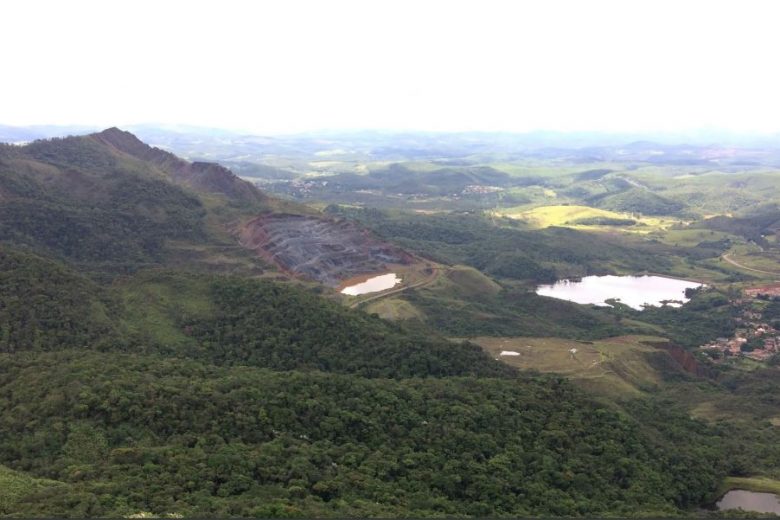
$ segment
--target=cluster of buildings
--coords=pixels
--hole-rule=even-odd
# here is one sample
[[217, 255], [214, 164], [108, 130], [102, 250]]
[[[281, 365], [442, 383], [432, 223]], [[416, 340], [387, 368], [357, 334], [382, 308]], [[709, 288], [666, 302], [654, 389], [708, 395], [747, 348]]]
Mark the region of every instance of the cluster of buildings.
[[310, 193], [312, 189], [316, 187], [318, 188], [327, 186], [328, 181], [321, 181], [301, 179], [293, 179], [289, 184], [292, 189], [301, 193]]
[[462, 195], [481, 194], [487, 194], [499, 192], [503, 191], [503, 188], [495, 186], [479, 185], [467, 185], [462, 191]]
[[741, 317], [735, 318], [739, 326], [732, 338], [718, 338], [713, 342], [701, 346], [700, 349], [706, 351], [721, 352], [721, 359], [738, 356], [746, 357], [759, 361], [764, 361], [780, 352], [780, 332], [767, 323], [762, 322], [762, 314], [749, 308], [744, 310]]
[[746, 289], [744, 291], [745, 295], [754, 298], [764, 297], [767, 298], [780, 297], [780, 283], [774, 283], [776, 284], [767, 285], [759, 287]]

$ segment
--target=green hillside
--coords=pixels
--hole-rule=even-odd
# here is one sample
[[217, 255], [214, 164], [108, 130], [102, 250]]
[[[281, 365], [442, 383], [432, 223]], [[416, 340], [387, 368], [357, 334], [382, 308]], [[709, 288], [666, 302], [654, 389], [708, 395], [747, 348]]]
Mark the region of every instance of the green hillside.
[[588, 199], [588, 202], [603, 209], [614, 211], [636, 213], [642, 215], [660, 215], [667, 216], [680, 214], [685, 207], [682, 203], [671, 200], [661, 195], [642, 188], [632, 188], [618, 193], [601, 195]]
[[[377, 236], [421, 256], [429, 274], [386, 299], [368, 300], [367, 310], [404, 319], [392, 323], [349, 305], [336, 291], [285, 271], [238, 241], [234, 231], [244, 220], [278, 208], [314, 216], [315, 210], [272, 199], [219, 165], [184, 161], [115, 128], [96, 134], [0, 148], [0, 489], [0, 514], [25, 517], [214, 516], [226, 517], [595, 516], [666, 516], [691, 513], [709, 502], [728, 476], [777, 478], [778, 434], [771, 426], [774, 402], [768, 393], [757, 406], [749, 403], [765, 389], [775, 390], [771, 379], [708, 381], [691, 375], [664, 350], [607, 338], [632, 332], [675, 335], [686, 345], [732, 325], [727, 302], [717, 288], [697, 295], [678, 315], [666, 308], [644, 314], [623, 308], [602, 310], [534, 295], [534, 284], [562, 276], [643, 271], [672, 273], [715, 263], [726, 243], [675, 242], [554, 227], [532, 230], [515, 221], [474, 213], [429, 215], [330, 207], [330, 217], [356, 220], [354, 237]], [[523, 181], [494, 168], [442, 165], [423, 169], [451, 188], [491, 182], [521, 186]], [[534, 344], [553, 346], [538, 356], [545, 366], [496, 360], [505, 336], [536, 337]], [[610, 362], [583, 371], [569, 359], [563, 337], [593, 342], [582, 354]], [[426, 176], [386, 167], [366, 176], [416, 189]], [[721, 416], [728, 407], [740, 409], [740, 422], [714, 423], [692, 418]], [[613, 388], [620, 381], [625, 392], [591, 394], [582, 388]], [[560, 375], [583, 375], [590, 385], [575, 386]], [[445, 338], [478, 336], [489, 352], [471, 342]], [[587, 174], [590, 183], [611, 175]]]
[[[622, 234], [590, 232], [564, 227], [550, 227], [543, 229], [526, 229], [521, 221], [471, 213], [455, 213], [424, 215], [395, 211], [383, 211], [332, 205], [326, 209], [330, 213], [355, 219], [374, 230], [381, 235], [425, 256], [446, 264], [466, 264], [495, 277], [534, 283], [547, 283], [563, 278], [579, 277], [593, 274], [651, 272], [687, 276], [685, 265], [695, 265], [701, 272], [701, 276], [720, 276], [711, 272], [711, 265], [702, 265], [723, 252], [727, 244], [714, 243], [701, 247], [694, 245], [676, 247], [640, 236], [626, 236]], [[582, 213], [575, 208], [570, 215], [575, 218]]]
[[148, 147], [129, 134], [113, 129], [94, 135], [38, 141], [22, 147], [0, 146], [0, 242], [25, 247], [45, 255], [52, 255], [89, 269], [114, 275], [140, 268], [165, 264], [171, 254], [170, 242], [197, 244], [225, 243], [225, 230], [214, 223], [236, 218], [247, 211], [255, 212], [267, 209], [265, 197], [250, 184], [240, 180], [227, 170], [214, 167], [214, 171], [185, 162], [166, 152]]
[[20, 512], [28, 507], [21, 501], [35, 497], [40, 497], [47, 494], [63, 494], [71, 491], [62, 483], [46, 479], [35, 478], [23, 473], [14, 471], [0, 464], [0, 515], [7, 516], [19, 516]]
[[99, 348], [106, 343], [111, 344], [118, 340], [118, 334], [115, 324], [119, 302], [97, 284], [62, 265], [36, 256], [0, 249], [0, 352], [14, 352], [22, 350], [52, 350], [77, 347]]
[[[320, 373], [274, 372], [249, 368], [219, 368], [190, 361], [68, 351], [34, 356], [0, 355], [0, 459], [15, 469], [68, 482], [69, 487], [50, 489], [45, 497], [31, 492], [17, 499], [14, 512], [26, 515], [120, 516], [139, 511], [213, 516], [330, 516], [525, 515], [668, 514], [699, 502], [717, 483], [723, 467], [715, 447], [697, 447], [682, 455], [669, 443], [666, 431], [650, 438], [635, 421], [595, 404], [558, 379], [502, 380], [465, 378], [386, 380]], [[699, 434], [677, 415], [675, 442], [693, 443]], [[23, 435], [34, 424], [36, 435]]]
[[15, 151], [11, 159], [5, 161], [0, 158], [0, 190], [3, 194], [3, 202], [0, 206], [0, 241], [28, 247], [44, 254], [55, 255], [73, 262], [120, 270], [162, 261], [166, 241], [173, 239], [200, 241], [204, 239], [205, 208], [199, 199], [163, 179], [150, 168], [141, 173], [127, 169], [105, 149], [101, 149], [85, 138], [70, 144], [65, 150], [78, 157], [85, 150], [92, 151], [74, 165], [63, 165], [62, 151], [55, 145], [52, 153], [44, 153], [52, 143], [37, 145], [31, 150]]
[[199, 359], [218, 365], [246, 365], [284, 370], [300, 369], [355, 373], [373, 377], [437, 376], [458, 375], [510, 376], [512, 371], [484, 355], [478, 347], [466, 344], [454, 345], [446, 341], [411, 333], [381, 320], [319, 297], [310, 290], [275, 282], [195, 274], [149, 273], [103, 288], [64, 266], [33, 256], [0, 251], [0, 352], [59, 350], [76, 347], [93, 350], [135, 351]]

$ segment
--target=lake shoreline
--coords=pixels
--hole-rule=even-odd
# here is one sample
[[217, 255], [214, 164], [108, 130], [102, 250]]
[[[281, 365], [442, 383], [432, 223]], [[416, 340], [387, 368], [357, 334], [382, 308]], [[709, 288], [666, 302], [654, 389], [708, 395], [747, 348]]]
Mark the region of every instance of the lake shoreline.
[[734, 490], [740, 490], [780, 494], [780, 480], [776, 480], [765, 477], [760, 477], [726, 477], [716, 492], [718, 498], [722, 496], [729, 491]]
[[[758, 476], [754, 477], [730, 477], [725, 478], [711, 496], [711, 497], [703, 507], [708, 511], [726, 511], [730, 509], [721, 509], [721, 504], [729, 493], [736, 491], [761, 495], [773, 495], [778, 501], [778, 509], [776, 514], [780, 514], [780, 480], [775, 480], [770, 478]], [[745, 509], [746, 511], [761, 512], [763, 511]]]
[[712, 283], [704, 280], [699, 280], [690, 278], [686, 278], [664, 274], [646, 271], [644, 271], [637, 274], [629, 274], [624, 276], [652, 276], [684, 281], [694, 283], [698, 283], [704, 286], [710, 285]]
[[662, 306], [666, 304], [680, 306], [691, 300], [687, 293], [688, 289], [699, 289], [707, 284], [672, 277], [643, 274], [635, 275], [592, 275], [583, 277], [578, 280], [564, 279], [551, 284], [538, 285], [535, 291], [537, 295], [551, 297], [576, 303], [600, 306], [612, 306], [610, 300], [622, 304], [641, 312], [646, 306]]

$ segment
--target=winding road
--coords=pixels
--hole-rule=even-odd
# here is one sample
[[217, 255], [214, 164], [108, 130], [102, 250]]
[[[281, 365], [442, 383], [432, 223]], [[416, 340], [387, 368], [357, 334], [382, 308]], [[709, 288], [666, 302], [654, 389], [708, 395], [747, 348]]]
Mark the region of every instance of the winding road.
[[761, 270], [745, 266], [745, 265], [741, 264], [730, 258], [728, 254], [724, 254], [720, 257], [728, 263], [739, 268], [750, 271], [768, 275], [775, 276], [780, 276], [780, 273]]

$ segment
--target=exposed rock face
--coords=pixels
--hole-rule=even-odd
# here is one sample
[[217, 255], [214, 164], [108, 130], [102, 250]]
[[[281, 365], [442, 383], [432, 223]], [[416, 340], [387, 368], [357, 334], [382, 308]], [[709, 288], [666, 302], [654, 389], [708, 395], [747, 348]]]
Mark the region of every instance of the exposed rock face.
[[215, 163], [198, 162], [190, 163], [166, 151], [147, 145], [130, 132], [123, 131], [114, 127], [90, 136], [101, 143], [140, 160], [151, 162], [165, 172], [169, 174], [174, 181], [187, 186], [199, 192], [222, 194], [234, 201], [242, 203], [256, 203], [265, 201], [266, 197], [252, 184], [239, 178], [229, 170]]
[[369, 232], [349, 222], [328, 220], [305, 216], [285, 214], [275, 214], [256, 217], [245, 224], [237, 231], [242, 246], [255, 250], [262, 256], [289, 272], [309, 278], [330, 286], [337, 286], [341, 281], [358, 275], [378, 272], [386, 269], [388, 264], [408, 264], [414, 262], [414, 257], [396, 246], [380, 241]]
[[669, 355], [684, 371], [697, 377], [710, 378], [715, 378], [717, 375], [716, 371], [699, 362], [693, 354], [679, 346], [669, 342], [645, 342], [645, 343], [661, 349], [665, 350]]
[[685, 371], [699, 377], [712, 378], [716, 376], [715, 371], [706, 366], [702, 365], [695, 357], [692, 353], [676, 345], [668, 344], [663, 347], [670, 355], [676, 361], [680, 364]]

